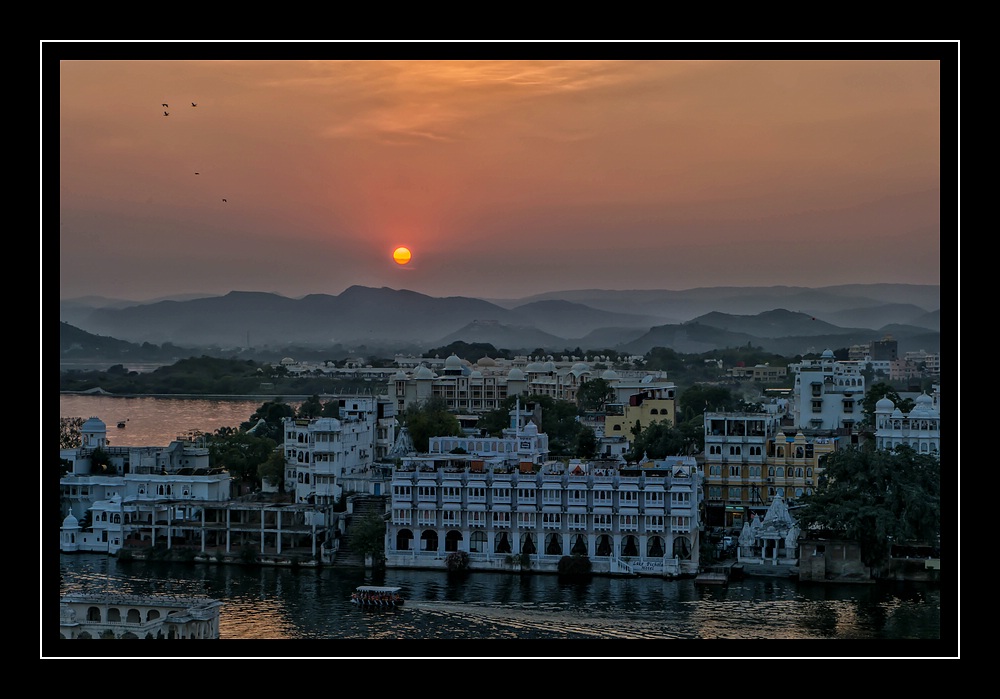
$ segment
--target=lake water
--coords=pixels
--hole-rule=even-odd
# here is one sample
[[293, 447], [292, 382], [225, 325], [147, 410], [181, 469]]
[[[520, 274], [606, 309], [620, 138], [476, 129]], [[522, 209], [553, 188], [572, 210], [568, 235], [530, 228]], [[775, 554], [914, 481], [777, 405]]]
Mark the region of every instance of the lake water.
[[[304, 569], [134, 561], [125, 563], [101, 554], [65, 554], [43, 558], [44, 580], [59, 579], [60, 593], [114, 591], [137, 594], [171, 594], [204, 596], [224, 601], [219, 624], [221, 639], [294, 640], [300, 643], [262, 650], [224, 644], [218, 654], [304, 655], [309, 657], [490, 656], [524, 655], [529, 657], [618, 656], [835, 657], [957, 657], [957, 591], [945, 585], [889, 583], [874, 585], [802, 584], [786, 579], [751, 578], [722, 587], [694, 585], [692, 580], [673, 581], [656, 578], [597, 578], [581, 583], [564, 582], [554, 575], [472, 572], [458, 579], [440, 571], [386, 571], [375, 578], [363, 570], [331, 567]], [[163, 446], [191, 430], [208, 431], [245, 422], [265, 400], [224, 400], [189, 398], [131, 398], [65, 395], [61, 397], [61, 417], [99, 417], [107, 423], [112, 445]], [[358, 610], [349, 601], [351, 590], [362, 583], [400, 585], [408, 601], [402, 609], [386, 612]], [[710, 639], [741, 641], [724, 647], [661, 642]], [[494, 643], [513, 639], [537, 641], [574, 640], [573, 644], [518, 645]], [[442, 644], [411, 646], [409, 641], [438, 640]], [[57, 617], [42, 630], [56, 636]], [[633, 641], [609, 650], [603, 641]], [[388, 644], [358, 644], [362, 640], [391, 640]], [[127, 428], [117, 431], [116, 422], [128, 418]], [[822, 640], [843, 641], [831, 647]], [[333, 646], [315, 641], [341, 641]]]

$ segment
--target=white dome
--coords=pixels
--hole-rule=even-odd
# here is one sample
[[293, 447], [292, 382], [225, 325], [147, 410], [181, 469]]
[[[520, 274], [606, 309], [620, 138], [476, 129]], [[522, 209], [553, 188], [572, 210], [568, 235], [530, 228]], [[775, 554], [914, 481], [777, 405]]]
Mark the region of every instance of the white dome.
[[581, 372], [590, 371], [591, 367], [587, 363], [583, 362], [578, 362], [573, 365], [572, 370], [576, 372]]
[[876, 412], [888, 411], [892, 411], [895, 406], [892, 400], [886, 397], [884, 397], [876, 402], [875, 408]]
[[543, 365], [543, 370], [547, 372], [551, 372], [556, 370], [555, 364], [553, 362], [549, 361]]
[[531, 362], [525, 368], [526, 373], [537, 373], [546, 371], [545, 367], [539, 362]]
[[406, 380], [407, 377], [405, 372], [401, 369], [397, 371], [394, 377], [394, 380]]
[[285, 357], [281, 360], [280, 364], [285, 365], [289, 365], [294, 364], [296, 363], [294, 359], [290, 357]]
[[427, 366], [421, 365], [415, 373], [414, 378], [419, 379], [434, 379], [434, 374]]
[[93, 432], [106, 431], [106, 425], [103, 421], [96, 417], [91, 417], [83, 423], [81, 427], [81, 432]]
[[822, 354], [822, 358], [825, 359], [833, 359], [835, 358], [834, 353], [831, 349], [826, 349]]
[[525, 426], [523, 430], [522, 434], [526, 436], [536, 436], [538, 433], [538, 429], [534, 422], [529, 421]]
[[609, 368], [603, 372], [601, 378], [608, 380], [616, 380], [620, 377], [615, 370]]
[[480, 378], [483, 376], [481, 371], [477, 370], [472, 370], [470, 374], [469, 373], [470, 378]]
[[453, 354], [446, 359], [444, 364], [445, 368], [450, 369], [460, 369], [462, 366], [462, 361], [457, 355]]
[[508, 380], [517, 381], [523, 381], [525, 378], [524, 372], [518, 367], [512, 367], [507, 376]]
[[72, 513], [71, 508], [67, 516], [63, 521], [62, 526], [64, 528], [76, 528], [80, 525], [77, 519]]
[[485, 356], [480, 358], [477, 362], [478, 366], [487, 367], [498, 366], [495, 360], [487, 356]]

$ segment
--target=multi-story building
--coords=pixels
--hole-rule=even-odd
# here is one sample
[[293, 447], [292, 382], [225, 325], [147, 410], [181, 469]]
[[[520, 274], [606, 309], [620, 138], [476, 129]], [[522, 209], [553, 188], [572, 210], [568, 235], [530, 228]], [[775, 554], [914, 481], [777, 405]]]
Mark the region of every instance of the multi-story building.
[[789, 366], [795, 373], [791, 406], [793, 424], [802, 430], [828, 430], [841, 435], [850, 434], [855, 424], [861, 420], [862, 414], [861, 402], [865, 394], [865, 378], [858, 363], [836, 361], [832, 350], [826, 349], [819, 360], [806, 360]]
[[303, 418], [284, 418], [283, 423], [285, 466], [285, 491], [294, 494], [294, 502], [327, 505], [336, 504], [343, 492], [344, 474], [355, 474], [372, 468], [374, 463], [386, 457], [395, 443], [395, 404], [389, 398], [378, 396], [352, 396], [339, 399], [339, 417]]
[[575, 403], [580, 386], [594, 378], [604, 378], [615, 392], [617, 402], [627, 402], [630, 396], [647, 389], [658, 388], [672, 391], [675, 385], [665, 381], [661, 372], [625, 371], [606, 369], [600, 373], [584, 361], [527, 361], [523, 358], [510, 361], [482, 358], [474, 366], [452, 354], [435, 370], [425, 364], [413, 367], [412, 360], [407, 363], [408, 370], [401, 367], [389, 382], [389, 392], [396, 402], [397, 413], [402, 414], [411, 405], [424, 402], [434, 396], [444, 400], [449, 410], [457, 414], [481, 414], [502, 407], [508, 397], [518, 395], [539, 395]]
[[[182, 548], [205, 555], [210, 552], [230, 555], [247, 545], [257, 552], [281, 554], [284, 549], [305, 548], [316, 558], [323, 543], [331, 539], [335, 520], [331, 507], [254, 501], [251, 496], [233, 497], [230, 474], [222, 468], [208, 468], [208, 450], [203, 446], [177, 440], [167, 447], [108, 447], [105, 422], [93, 416], [83, 424], [81, 448], [60, 450], [62, 459], [70, 465], [67, 474], [60, 479], [62, 511], [67, 512], [60, 529], [60, 550], [64, 552], [96, 552], [117, 555], [121, 549], [145, 550], [160, 545], [169, 548]], [[95, 454], [99, 448], [107, 456], [96, 463]]]
[[915, 399], [915, 405], [909, 413], [905, 414], [888, 398], [881, 398], [875, 405], [875, 445], [877, 449], [891, 450], [900, 445], [911, 446], [917, 453], [940, 456], [940, 412], [932, 397], [926, 394], [922, 394]]
[[676, 387], [672, 384], [659, 386], [651, 385], [634, 392], [623, 402], [611, 403], [606, 406], [604, 424], [604, 437], [624, 437], [628, 442], [632, 441], [633, 430], [638, 423], [640, 431], [657, 422], [667, 422], [671, 427], [675, 424], [676, 406]]
[[386, 566], [447, 569], [447, 558], [450, 553], [465, 552], [471, 569], [498, 570], [527, 566], [534, 570], [556, 573], [561, 557], [574, 554], [589, 556], [596, 573], [623, 573], [674, 576], [698, 572], [700, 475], [694, 457], [671, 457], [628, 467], [605, 463], [601, 467], [580, 461], [569, 465], [544, 460], [544, 441], [531, 421], [519, 430], [518, 453], [490, 449], [487, 453], [444, 453], [405, 457], [393, 472], [389, 521], [386, 536]]

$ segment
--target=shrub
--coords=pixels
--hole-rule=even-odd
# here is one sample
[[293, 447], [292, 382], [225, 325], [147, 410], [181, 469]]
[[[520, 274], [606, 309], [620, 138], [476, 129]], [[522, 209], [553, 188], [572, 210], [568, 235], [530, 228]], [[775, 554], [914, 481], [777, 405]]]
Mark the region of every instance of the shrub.
[[469, 560], [468, 553], [464, 551], [456, 551], [448, 554], [446, 558], [446, 564], [448, 572], [457, 572], [467, 570], [469, 565]]
[[581, 576], [585, 576], [591, 574], [592, 565], [588, 556], [575, 554], [570, 556], [563, 556], [558, 563], [558, 574], [572, 577]]

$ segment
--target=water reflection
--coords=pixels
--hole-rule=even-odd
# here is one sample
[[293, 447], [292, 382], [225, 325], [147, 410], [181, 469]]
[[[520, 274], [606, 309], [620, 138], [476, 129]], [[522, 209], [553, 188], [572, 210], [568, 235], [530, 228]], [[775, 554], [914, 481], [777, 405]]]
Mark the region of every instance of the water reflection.
[[[208, 596], [225, 602], [219, 621], [221, 639], [449, 639], [453, 640], [522, 639], [940, 639], [940, 591], [934, 588], [899, 590], [872, 585], [840, 586], [805, 586], [786, 580], [750, 579], [724, 587], [696, 587], [691, 580], [671, 581], [654, 578], [595, 578], [587, 582], [565, 582], [556, 576], [497, 573], [467, 573], [458, 577], [435, 571], [389, 571], [374, 577], [359, 569], [296, 569], [135, 561], [126, 563], [100, 554], [60, 555], [60, 591]], [[402, 586], [407, 605], [395, 611], [364, 612], [350, 603], [350, 594], [357, 585], [366, 583]]]

